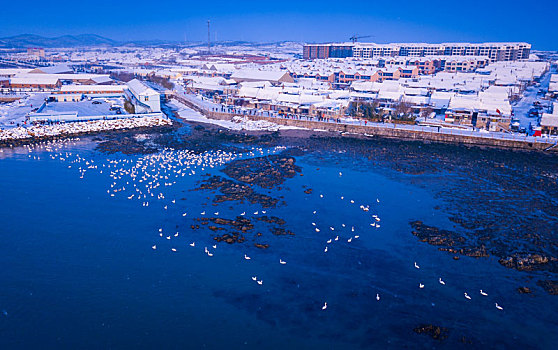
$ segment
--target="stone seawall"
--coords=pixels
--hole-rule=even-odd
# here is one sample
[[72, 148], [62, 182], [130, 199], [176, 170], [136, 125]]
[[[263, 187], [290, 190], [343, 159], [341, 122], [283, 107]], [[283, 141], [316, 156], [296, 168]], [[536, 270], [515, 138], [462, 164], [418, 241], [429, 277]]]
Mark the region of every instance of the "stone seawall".
[[209, 111], [203, 109], [184, 98], [178, 97], [178, 100], [209, 118], [223, 120], [230, 120], [235, 116], [247, 117], [251, 120], [263, 120], [282, 125], [300, 127], [310, 129], [319, 129], [332, 132], [351, 133], [369, 136], [380, 137], [391, 139], [458, 144], [485, 147], [492, 147], [504, 149], [546, 151], [554, 154], [558, 154], [558, 147], [555, 142], [546, 142], [542, 139], [537, 142], [531, 142], [520, 140], [501, 139], [499, 138], [442, 133], [434, 131], [428, 131], [392, 128], [385, 126], [340, 124], [292, 119], [287, 119], [252, 115], [234, 114]]

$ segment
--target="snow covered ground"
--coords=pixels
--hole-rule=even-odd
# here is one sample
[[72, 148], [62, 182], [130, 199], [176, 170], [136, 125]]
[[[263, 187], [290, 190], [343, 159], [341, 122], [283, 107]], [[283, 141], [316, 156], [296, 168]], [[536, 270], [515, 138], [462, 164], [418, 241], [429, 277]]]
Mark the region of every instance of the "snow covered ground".
[[173, 109], [175, 109], [181, 118], [188, 121], [206, 123], [220, 126], [227, 129], [234, 130], [245, 130], [256, 131], [261, 130], [270, 131], [274, 131], [292, 129], [304, 129], [299, 127], [289, 126], [285, 126], [266, 121], [253, 121], [246, 117], [241, 117], [239, 116], [233, 117], [231, 121], [211, 119], [204, 116], [181, 103], [175, 100], [168, 103]]
[[533, 107], [533, 103], [538, 100], [543, 106], [547, 106], [549, 102], [542, 99], [544, 95], [538, 95], [537, 93], [540, 89], [547, 90], [549, 86], [551, 73], [552, 74], [557, 72], [553, 69], [548, 72], [542, 77], [540, 86], [530, 86], [525, 90], [521, 99], [512, 105], [514, 114], [514, 117], [518, 119], [522, 127], [527, 128], [531, 122], [533, 126], [537, 125], [537, 118], [529, 117], [529, 112]]
[[0, 128], [5, 128], [16, 127], [18, 123], [22, 124], [25, 120], [26, 115], [36, 108], [40, 107], [49, 93], [33, 93], [19, 100], [9, 103], [0, 104]]

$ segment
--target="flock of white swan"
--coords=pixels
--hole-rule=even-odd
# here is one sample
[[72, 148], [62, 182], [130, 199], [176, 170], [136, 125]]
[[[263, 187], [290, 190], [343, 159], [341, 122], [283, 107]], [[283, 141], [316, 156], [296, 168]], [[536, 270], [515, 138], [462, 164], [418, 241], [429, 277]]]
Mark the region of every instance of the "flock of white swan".
[[[248, 158], [272, 154], [282, 151], [286, 147], [277, 147], [270, 149], [253, 147], [242, 153], [219, 150], [201, 153], [185, 150], [177, 150], [170, 148], [166, 148], [155, 154], [138, 157], [122, 157], [97, 161], [81, 157], [78, 153], [65, 150], [67, 146], [75, 145], [81, 138], [69, 138], [62, 140], [48, 141], [22, 146], [27, 150], [29, 159], [40, 160], [42, 156], [34, 154], [34, 151], [47, 151], [46, 156], [52, 159], [69, 163], [68, 168], [76, 168], [82, 180], [89, 171], [108, 174], [112, 181], [106, 193], [111, 197], [120, 197], [140, 202], [142, 206], [159, 205], [162, 210], [168, 210], [177, 205], [177, 199], [166, 193], [165, 188], [176, 184], [181, 177], [202, 174], [207, 169], [217, 168], [237, 159]], [[360, 235], [355, 233], [355, 227], [351, 226], [350, 230], [351, 234], [343, 238], [337, 233], [333, 236], [334, 232], [348, 231], [347, 225], [343, 224], [337, 229], [333, 226], [319, 228], [315, 221], [311, 223], [314, 232], [329, 232], [333, 235], [326, 240], [323, 252], [327, 254], [334, 245], [344, 242], [349, 244], [359, 239]], [[381, 218], [376, 214], [370, 214], [370, 229], [380, 229]], [[171, 240], [179, 236], [179, 232], [168, 234], [164, 233], [162, 228], [158, 228], [158, 235], [160, 239]], [[209, 258], [214, 255], [217, 245], [212, 245], [212, 251], [205, 245], [204, 252]], [[358, 209], [366, 213], [370, 211], [370, 204], [359, 204]], [[263, 285], [263, 279], [256, 276], [251, 276], [251, 280], [259, 285]], [[473, 299], [473, 295], [463, 291], [463, 297], [468, 301]], [[419, 289], [426, 289], [426, 284], [421, 281], [417, 284]], [[488, 293], [481, 289], [479, 293], [480, 297], [487, 297]], [[253, 215], [266, 214], [266, 210], [254, 211]], [[440, 276], [437, 282], [443, 286], [447, 284]], [[186, 245], [192, 248], [197, 247], [196, 242], [190, 242]], [[179, 245], [170, 247], [172, 252], [178, 252]], [[328, 302], [324, 301], [321, 310], [327, 310]], [[243, 258], [248, 261], [253, 259], [245, 253]], [[280, 258], [278, 264], [287, 265], [286, 261]], [[151, 246], [152, 250], [158, 250], [157, 242]], [[495, 302], [496, 309], [503, 310], [502, 306]], [[414, 262], [414, 269], [420, 269], [419, 263]], [[375, 299], [379, 302], [382, 298], [378, 292]], [[317, 218], [317, 210], [313, 210], [312, 215]], [[181, 212], [180, 216], [188, 216], [187, 212]], [[349, 203], [355, 206], [355, 200], [351, 199]], [[323, 194], [319, 194], [320, 199], [327, 198]], [[345, 197], [341, 195], [340, 200], [345, 201]], [[220, 212], [216, 211], [213, 215], [218, 216]], [[200, 215], [206, 215], [205, 209]], [[246, 215], [246, 210], [239, 214]], [[340, 171], [338, 177], [344, 176]], [[381, 201], [376, 198], [376, 204]]]

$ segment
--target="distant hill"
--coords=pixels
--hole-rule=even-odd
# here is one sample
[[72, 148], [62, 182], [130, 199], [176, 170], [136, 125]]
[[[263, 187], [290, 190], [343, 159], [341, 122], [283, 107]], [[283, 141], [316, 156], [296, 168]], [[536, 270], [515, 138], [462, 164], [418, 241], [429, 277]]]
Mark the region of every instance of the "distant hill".
[[[66, 35], [57, 37], [45, 37], [33, 34], [22, 34], [20, 35], [0, 38], [0, 48], [26, 48], [30, 47], [53, 48], [62, 48], [83, 47], [87, 46], [91, 47], [124, 46], [128, 45], [133, 46], [158, 46], [158, 47], [179, 45], [193, 48], [207, 46], [206, 42], [200, 41], [186, 43], [174, 40], [155, 39], [149, 40], [140, 40], [118, 41], [94, 34]], [[245, 41], [220, 41], [211, 43], [212, 47], [216, 46], [227, 47], [240, 46], [255, 47], [290, 44], [293, 42], [285, 41], [260, 43]]]
[[67, 35], [51, 38], [30, 34], [22, 34], [22, 35], [0, 38], [0, 47], [7, 48], [48, 47], [46, 48], [58, 47], [66, 47], [89, 46], [112, 46], [118, 43], [116, 41], [97, 35], [91, 34]]

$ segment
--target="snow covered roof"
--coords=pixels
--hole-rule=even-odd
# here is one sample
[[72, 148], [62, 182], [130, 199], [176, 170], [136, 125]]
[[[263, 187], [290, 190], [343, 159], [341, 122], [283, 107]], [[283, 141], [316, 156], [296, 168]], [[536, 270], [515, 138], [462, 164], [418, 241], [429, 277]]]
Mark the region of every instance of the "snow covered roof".
[[10, 68], [0, 68], [0, 76], [7, 77], [11, 77], [20, 74], [25, 74], [30, 72], [32, 70], [30, 69]]
[[65, 64], [59, 64], [59, 65], [44, 67], [36, 68], [30, 71], [30, 73], [49, 74], [56, 74], [73, 73], [73, 70], [69, 65]]
[[135, 96], [146, 95], [150, 96], [159, 95], [156, 91], [146, 85], [142, 82], [136, 79], [134, 79], [127, 83], [127, 85], [129, 89]]
[[543, 113], [540, 123], [541, 126], [552, 127], [558, 127], [558, 114], [555, 114]]
[[25, 85], [53, 85], [57, 84], [60, 79], [56, 77], [48, 76], [44, 76], [41, 74], [34, 74], [30, 75], [17, 77], [12, 77], [10, 80], [10, 84]]
[[232, 73], [231, 79], [240, 80], [262, 81], [279, 82], [284, 80], [292, 82], [292, 78], [288, 72], [286, 71], [259, 70], [258, 70], [240, 69], [242, 70], [237, 70]]
[[472, 111], [485, 111], [490, 114], [496, 114], [511, 115], [512, 109], [508, 100], [502, 100], [487, 98], [490, 96], [466, 95], [454, 95], [451, 99], [448, 109]]
[[108, 92], [106, 91], [115, 92], [123, 92], [125, 85], [63, 85], [60, 89], [60, 91], [66, 93], [86, 91], [99, 92]]

